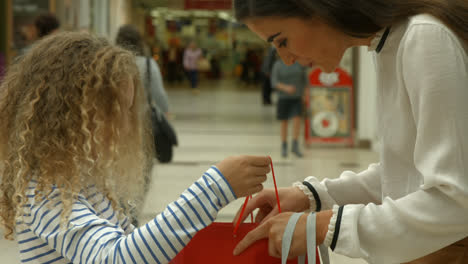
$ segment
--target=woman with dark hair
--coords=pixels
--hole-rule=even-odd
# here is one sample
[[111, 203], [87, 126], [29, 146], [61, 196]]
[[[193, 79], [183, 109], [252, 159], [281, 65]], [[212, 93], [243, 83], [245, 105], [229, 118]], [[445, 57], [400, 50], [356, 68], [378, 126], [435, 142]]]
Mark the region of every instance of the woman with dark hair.
[[146, 90], [149, 94], [150, 100], [153, 107], [157, 106], [161, 111], [167, 114], [169, 109], [168, 97], [164, 87], [162, 76], [160, 69], [156, 62], [150, 57], [144, 56], [144, 46], [142, 37], [137, 28], [132, 25], [122, 25], [119, 29], [116, 39], [116, 44], [129, 50], [135, 53], [136, 57], [136, 61], [140, 72], [140, 76]]
[[[282, 211], [297, 212], [308, 210], [317, 211], [316, 238], [318, 244], [325, 244], [337, 253], [356, 258], [362, 258], [371, 263], [468, 263], [468, 136], [468, 109], [465, 102], [468, 97], [468, 2], [464, 0], [374, 0], [359, 1], [331, 0], [234, 0], [236, 17], [262, 38], [275, 46], [280, 57], [288, 66], [298, 62], [304, 65], [317, 64], [329, 73], [337, 67], [346, 49], [355, 46], [367, 46], [374, 53], [378, 78], [378, 127], [382, 145], [380, 156], [381, 162], [360, 173], [343, 172], [339, 178], [319, 181], [313, 176], [280, 191]], [[274, 192], [264, 189], [249, 205], [244, 216], [259, 208], [257, 220], [263, 222], [258, 228], [247, 235], [233, 253], [239, 254], [256, 240], [269, 237], [270, 255], [281, 256], [282, 235], [292, 213], [278, 214]], [[306, 229], [307, 215], [302, 215], [298, 223], [290, 252], [291, 257], [304, 254], [306, 250]]]

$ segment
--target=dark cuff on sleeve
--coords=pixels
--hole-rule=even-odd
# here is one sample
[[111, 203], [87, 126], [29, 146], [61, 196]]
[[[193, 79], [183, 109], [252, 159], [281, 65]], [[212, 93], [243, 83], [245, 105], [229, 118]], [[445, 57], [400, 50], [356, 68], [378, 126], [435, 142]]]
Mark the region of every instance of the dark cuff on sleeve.
[[344, 206], [340, 206], [338, 210], [336, 222], [335, 226], [335, 230], [333, 236], [332, 242], [330, 246], [330, 247], [333, 252], [335, 248], [338, 240], [340, 229], [340, 228], [342, 217]]
[[316, 212], [320, 212], [321, 210], [321, 201], [317, 191], [316, 190], [309, 182], [305, 181], [302, 183], [310, 190], [313, 195], [316, 202]]

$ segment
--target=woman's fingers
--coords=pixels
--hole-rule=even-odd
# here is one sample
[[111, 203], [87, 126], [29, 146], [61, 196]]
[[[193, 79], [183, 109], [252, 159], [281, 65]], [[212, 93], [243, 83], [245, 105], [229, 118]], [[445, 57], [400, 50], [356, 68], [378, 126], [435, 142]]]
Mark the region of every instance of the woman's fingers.
[[269, 237], [268, 236], [270, 228], [270, 224], [266, 223], [261, 225], [247, 234], [242, 241], [238, 243], [238, 244], [234, 250], [233, 254], [235, 255], [239, 255], [240, 254], [258, 240]]
[[263, 223], [266, 221], [267, 221], [271, 218], [279, 214], [278, 208], [276, 205], [261, 221], [260, 223], [262, 224]]
[[[258, 208], [262, 208], [265, 204], [269, 204], [264, 199], [264, 197], [263, 192], [262, 192], [252, 198], [247, 204], [245, 211], [241, 219], [241, 222], [243, 222], [254, 210]], [[236, 215], [233, 221], [233, 224], [236, 224], [238, 220], [240, 213], [242, 209], [242, 206], [241, 206], [236, 214]]]
[[264, 221], [261, 221], [264, 219], [266, 215], [268, 215], [273, 208], [271, 206], [267, 205], [266, 205], [259, 209], [255, 218], [255, 223], [259, 223]]
[[276, 246], [276, 243], [272, 240], [274, 239], [269, 239], [268, 242], [269, 255], [276, 258], [281, 258], [281, 253]]

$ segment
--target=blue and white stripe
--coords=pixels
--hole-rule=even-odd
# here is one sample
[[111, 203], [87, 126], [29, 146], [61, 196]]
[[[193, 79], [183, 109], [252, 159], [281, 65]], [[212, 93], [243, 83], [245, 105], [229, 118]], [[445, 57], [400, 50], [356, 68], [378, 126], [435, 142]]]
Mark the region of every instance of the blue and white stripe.
[[191, 186], [175, 201], [168, 205], [166, 209], [152, 220], [139, 228], [133, 227], [129, 222], [127, 216], [119, 219], [118, 215], [113, 209], [108, 199], [103, 194], [94, 192], [92, 187], [87, 191], [90, 195], [86, 196], [82, 194], [73, 204], [68, 223], [60, 229], [60, 217], [63, 207], [58, 189], [54, 188], [49, 195], [50, 201], [36, 201], [34, 193], [36, 183], [32, 182], [27, 194], [29, 199], [28, 204], [22, 223], [17, 224], [17, 239], [20, 249], [20, 258], [23, 263], [167, 263], [176, 256], [197, 232], [214, 221], [219, 211], [230, 202], [236, 199], [235, 195], [227, 181], [216, 167], [211, 167], [200, 179]]

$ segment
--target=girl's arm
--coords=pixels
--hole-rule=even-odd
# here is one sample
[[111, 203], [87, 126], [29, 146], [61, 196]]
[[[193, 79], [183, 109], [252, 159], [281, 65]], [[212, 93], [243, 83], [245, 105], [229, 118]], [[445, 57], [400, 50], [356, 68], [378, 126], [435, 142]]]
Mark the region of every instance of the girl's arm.
[[[46, 260], [53, 254], [58, 254], [74, 263], [167, 263], [182, 250], [196, 233], [214, 221], [219, 211], [236, 197], [230, 185], [218, 169], [213, 166], [175, 201], [169, 204], [163, 212], [144, 225], [135, 229], [125, 220], [115, 225], [117, 218], [108, 201], [97, 205], [92, 205], [85, 197], [81, 197], [73, 205], [73, 209], [65, 229], [60, 229], [60, 214], [63, 208], [57, 188], [50, 196], [52, 200], [39, 203], [32, 202], [30, 210], [31, 215], [24, 220], [32, 235], [43, 241], [45, 245], [39, 249], [33, 249], [29, 252], [38, 255], [42, 254], [37, 261]], [[22, 245], [27, 250], [29, 241]], [[38, 253], [42, 248], [45, 252]], [[48, 205], [54, 205], [51, 209]]]

